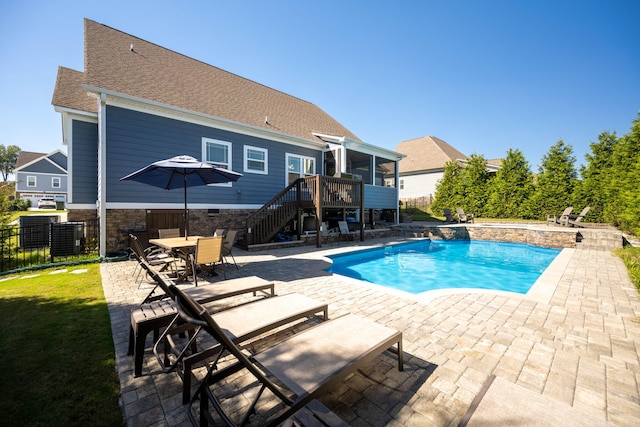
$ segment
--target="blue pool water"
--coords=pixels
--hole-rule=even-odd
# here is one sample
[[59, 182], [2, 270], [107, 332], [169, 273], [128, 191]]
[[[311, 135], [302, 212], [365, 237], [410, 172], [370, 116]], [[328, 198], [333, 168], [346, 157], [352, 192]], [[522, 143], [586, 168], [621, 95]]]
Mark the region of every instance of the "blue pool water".
[[522, 244], [484, 241], [437, 241], [422, 240], [413, 242], [331, 256], [333, 264], [329, 271], [342, 275], [416, 294], [431, 290], [450, 288], [474, 288], [500, 290], [525, 294], [541, 274], [561, 251], [557, 249], [544, 248]]

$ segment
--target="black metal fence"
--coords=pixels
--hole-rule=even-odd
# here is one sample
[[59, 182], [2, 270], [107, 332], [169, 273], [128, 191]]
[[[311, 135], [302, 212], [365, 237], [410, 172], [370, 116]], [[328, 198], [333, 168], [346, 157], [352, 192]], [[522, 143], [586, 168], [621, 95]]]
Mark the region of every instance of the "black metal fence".
[[97, 219], [80, 222], [57, 222], [57, 216], [25, 216], [20, 219], [21, 224], [0, 229], [0, 272], [5, 272], [52, 264], [81, 261], [98, 258], [98, 240], [99, 232]]

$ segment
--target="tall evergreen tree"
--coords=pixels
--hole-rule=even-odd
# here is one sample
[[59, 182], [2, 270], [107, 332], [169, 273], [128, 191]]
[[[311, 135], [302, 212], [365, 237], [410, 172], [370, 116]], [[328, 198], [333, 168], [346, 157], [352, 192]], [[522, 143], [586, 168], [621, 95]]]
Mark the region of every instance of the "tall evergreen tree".
[[490, 176], [487, 170], [487, 163], [482, 155], [472, 154], [470, 157], [466, 166], [462, 171], [461, 192], [464, 195], [461, 206], [467, 213], [473, 213], [477, 216], [483, 216], [488, 196], [488, 184]]
[[456, 206], [460, 206], [463, 200], [462, 195], [460, 191], [462, 187], [462, 169], [456, 161], [448, 161], [445, 165], [442, 179], [437, 183], [435, 193], [435, 199], [432, 205], [432, 212], [437, 215], [442, 213], [444, 208], [455, 209]]
[[490, 187], [486, 215], [497, 218], [529, 218], [530, 214], [525, 207], [534, 190], [532, 176], [529, 165], [522, 152], [517, 149], [509, 149], [503, 162], [501, 168], [497, 171], [496, 176], [492, 179]]
[[546, 214], [556, 214], [563, 211], [567, 206], [572, 205], [572, 197], [573, 189], [576, 183], [577, 175], [575, 164], [576, 159], [573, 155], [573, 150], [571, 146], [565, 144], [562, 139], [550, 148], [548, 153], [543, 156], [542, 161], [537, 178], [536, 189], [532, 198], [533, 205], [538, 213], [537, 218], [541, 219], [545, 218]]
[[620, 226], [623, 231], [631, 232], [640, 237], [640, 193], [639, 189], [640, 177], [640, 113], [633, 123], [630, 132], [621, 137], [615, 145], [613, 151], [613, 164], [607, 189], [608, 205], [604, 208], [605, 220]]
[[581, 179], [574, 190], [573, 197], [573, 206], [590, 206], [589, 219], [593, 222], [605, 222], [605, 208], [611, 198], [609, 191], [614, 163], [613, 151], [617, 143], [617, 137], [615, 133], [604, 132], [599, 135], [597, 143], [591, 143], [590, 146], [591, 153], [587, 153], [585, 157], [587, 161], [586, 165], [581, 166], [580, 171]]

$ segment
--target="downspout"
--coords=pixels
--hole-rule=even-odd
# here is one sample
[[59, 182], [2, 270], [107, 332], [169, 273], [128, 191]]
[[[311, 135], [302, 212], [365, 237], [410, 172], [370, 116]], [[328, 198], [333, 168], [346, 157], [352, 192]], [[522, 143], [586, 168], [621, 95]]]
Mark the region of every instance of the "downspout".
[[96, 207], [99, 221], [99, 225], [100, 235], [99, 240], [100, 256], [105, 258], [107, 251], [107, 234], [106, 211], [106, 172], [107, 168], [106, 161], [106, 93], [100, 93], [98, 113], [98, 168], [97, 172], [98, 176], [98, 191], [96, 203]]
[[400, 198], [399, 197], [399, 188], [400, 184], [399, 177], [399, 163], [400, 159], [395, 160], [395, 180], [396, 198], [395, 211], [396, 209], [395, 220], [395, 224], [399, 224], [400, 220], [399, 219], [400, 212], [399, 205]]

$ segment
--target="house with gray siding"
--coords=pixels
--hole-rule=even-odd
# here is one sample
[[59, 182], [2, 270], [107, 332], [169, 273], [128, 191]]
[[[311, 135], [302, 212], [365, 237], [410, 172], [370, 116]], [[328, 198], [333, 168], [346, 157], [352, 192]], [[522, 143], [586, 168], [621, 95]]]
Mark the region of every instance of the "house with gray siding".
[[[63, 142], [67, 147], [69, 164], [68, 215], [70, 221], [98, 218], [100, 226], [99, 245], [102, 254], [126, 248], [128, 231], [141, 230], [152, 233], [180, 217], [183, 206], [183, 191], [168, 191], [120, 178], [153, 162], [179, 155], [187, 155], [244, 174], [237, 182], [188, 188], [189, 232], [199, 235], [211, 235], [215, 228], [239, 229], [243, 233], [252, 232], [246, 224], [250, 216], [300, 179], [316, 176], [327, 176], [345, 180], [357, 180], [364, 185], [363, 204], [341, 215], [355, 216], [359, 223], [372, 222], [387, 211], [398, 213], [397, 181], [399, 153], [366, 143], [316, 105], [96, 22], [85, 19], [85, 70], [79, 71], [59, 66], [52, 102], [56, 111], [62, 114]], [[321, 219], [336, 214], [328, 204], [305, 213]], [[282, 228], [300, 228], [302, 222], [299, 216]]]
[[67, 180], [67, 155], [59, 149], [48, 154], [24, 151], [19, 151], [14, 172], [16, 183], [15, 190], [16, 194], [16, 198], [30, 200], [32, 207], [38, 207], [38, 201], [44, 198], [60, 202], [66, 202], [68, 185]]

